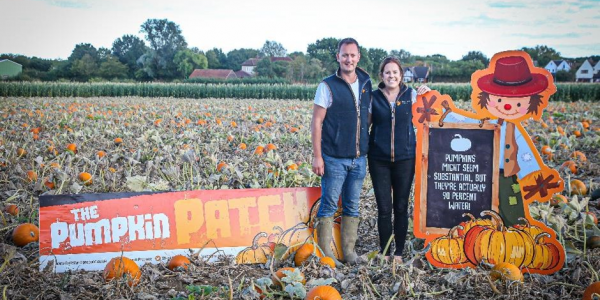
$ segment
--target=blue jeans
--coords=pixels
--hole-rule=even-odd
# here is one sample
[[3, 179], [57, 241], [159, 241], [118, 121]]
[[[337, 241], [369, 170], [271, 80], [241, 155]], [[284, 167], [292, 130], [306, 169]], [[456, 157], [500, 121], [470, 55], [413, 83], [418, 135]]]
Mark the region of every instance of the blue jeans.
[[361, 156], [357, 158], [336, 158], [323, 154], [324, 166], [325, 167], [324, 174], [321, 179], [321, 186], [322, 190], [321, 203], [316, 217], [333, 217], [338, 207], [338, 201], [341, 194], [342, 202], [343, 216], [359, 217], [359, 212], [360, 194], [362, 189], [362, 185], [366, 176], [366, 156]]

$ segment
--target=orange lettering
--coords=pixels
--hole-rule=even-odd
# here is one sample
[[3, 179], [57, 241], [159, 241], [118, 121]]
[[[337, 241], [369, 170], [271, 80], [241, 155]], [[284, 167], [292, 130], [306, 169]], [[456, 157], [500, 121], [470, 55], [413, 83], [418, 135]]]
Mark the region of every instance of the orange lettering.
[[229, 205], [230, 209], [237, 209], [239, 213], [239, 235], [242, 236], [250, 235], [251, 229], [249, 209], [251, 207], [256, 207], [256, 197], [247, 197], [245, 198], [238, 198], [229, 200]]
[[271, 195], [267, 196], [262, 196], [258, 198], [258, 205], [259, 221], [260, 231], [272, 232], [274, 226], [278, 226], [282, 227], [283, 226], [282, 222], [272, 222], [270, 216], [270, 211], [269, 207], [274, 206], [281, 205], [282, 203], [280, 195]]
[[198, 232], [204, 223], [204, 218], [203, 205], [200, 199], [185, 199], [183, 200], [179, 200], [174, 203], [175, 215], [175, 226], [177, 234], [177, 240], [179, 244], [185, 244], [190, 243], [191, 234]]
[[226, 200], [220, 200], [216, 201], [210, 201], [205, 204], [206, 217], [207, 227], [207, 237], [210, 239], [215, 239], [218, 237], [217, 230], [221, 230], [220, 231], [221, 238], [231, 237], [231, 228], [229, 212], [228, 201]]

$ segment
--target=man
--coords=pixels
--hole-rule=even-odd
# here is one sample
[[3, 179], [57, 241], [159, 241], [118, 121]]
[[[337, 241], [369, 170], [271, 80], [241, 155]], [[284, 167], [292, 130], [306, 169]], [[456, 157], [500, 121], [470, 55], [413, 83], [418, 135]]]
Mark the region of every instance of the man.
[[366, 173], [366, 154], [368, 150], [368, 111], [371, 99], [371, 83], [369, 75], [357, 66], [360, 59], [360, 50], [357, 41], [351, 38], [345, 38], [339, 42], [336, 57], [340, 67], [336, 73], [324, 79], [317, 89], [313, 109], [313, 117], [311, 127], [313, 150], [313, 172], [322, 177], [321, 182], [322, 191], [321, 202], [317, 216], [318, 244], [326, 256], [336, 259], [330, 247], [332, 239], [333, 217], [337, 209], [340, 195], [343, 209], [341, 226], [342, 248], [345, 262], [352, 264], [356, 263], [357, 255], [354, 249], [359, 221], [359, 206], [360, 194]]

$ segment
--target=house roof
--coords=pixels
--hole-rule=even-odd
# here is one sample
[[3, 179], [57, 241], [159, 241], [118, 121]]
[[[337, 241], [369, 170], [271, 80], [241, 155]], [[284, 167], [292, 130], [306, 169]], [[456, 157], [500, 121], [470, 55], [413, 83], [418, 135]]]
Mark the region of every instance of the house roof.
[[[241, 66], [257, 66], [258, 62], [263, 59], [261, 58], [250, 58], [241, 64]], [[269, 57], [271, 62], [280, 61], [291, 61], [293, 60], [289, 57]]]
[[236, 78], [236, 74], [230, 69], [195, 69], [189, 77], [190, 78], [198, 78], [196, 77], [205, 78], [217, 78], [226, 79], [230, 77], [232, 77]]
[[427, 78], [428, 76], [429, 71], [429, 67], [420, 66], [416, 66], [411, 68], [415, 78]]
[[252, 77], [252, 75], [242, 70], [238, 70], [240, 71], [236, 71], [235, 73], [238, 79], [239, 78], [243, 78]]
[[9, 59], [0, 59], [0, 63], [6, 61], [10, 62], [14, 64], [16, 64], [20, 66], [22, 66], [22, 65]]

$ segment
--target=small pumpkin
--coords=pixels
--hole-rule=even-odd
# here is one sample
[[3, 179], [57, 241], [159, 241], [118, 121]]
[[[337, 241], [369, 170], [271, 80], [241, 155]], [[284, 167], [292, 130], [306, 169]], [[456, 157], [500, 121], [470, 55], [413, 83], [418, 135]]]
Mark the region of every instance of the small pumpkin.
[[432, 258], [436, 261], [448, 265], [452, 265], [465, 263], [468, 261], [465, 255], [464, 248], [464, 238], [458, 235], [457, 231], [463, 227], [458, 225], [449, 230], [447, 236], [442, 236], [435, 239], [431, 242], [431, 250], [430, 250]]
[[22, 247], [32, 242], [39, 242], [39, 229], [36, 225], [29, 223], [23, 223], [16, 227], [13, 231], [12, 237], [13, 243], [17, 246]]
[[550, 200], [550, 204], [554, 207], [556, 207], [560, 206], [560, 203], [568, 203], [568, 201], [567, 197], [561, 194], [555, 194]]
[[37, 173], [35, 171], [31, 170], [30, 170], [26, 172], [27, 178], [29, 182], [33, 182], [37, 181], [38, 177]]
[[5, 207], [4, 211], [9, 214], [13, 216], [17, 216], [19, 211], [19, 209], [17, 205], [13, 204], [7, 204]]
[[316, 250], [314, 246], [311, 242], [307, 242], [299, 248], [296, 252], [294, 257], [294, 261], [296, 266], [301, 266], [303, 262], [307, 260], [314, 253], [317, 257], [321, 257], [322, 256], [321, 252], [317, 249]]
[[262, 146], [257, 146], [254, 152], [255, 155], [262, 155], [264, 152], [264, 147]]
[[583, 212], [584, 215], [583, 216], [585, 219], [586, 224], [594, 223], [592, 224], [597, 225], [598, 225], [598, 219], [595, 213], [593, 212]]
[[239, 149], [244, 150], [248, 147], [247, 146], [245, 143], [240, 143], [238, 146]]
[[321, 286], [318, 286], [314, 287], [309, 291], [304, 299], [305, 300], [342, 300], [342, 298], [339, 292], [333, 287], [325, 285]]
[[104, 269], [103, 275], [106, 282], [108, 282], [114, 279], [119, 279], [127, 276], [127, 283], [130, 287], [138, 284], [140, 280], [141, 276], [141, 271], [138, 265], [132, 260], [126, 257], [115, 257], [108, 262]]
[[568, 160], [563, 163], [560, 168], [561, 172], [563, 170], [568, 170], [573, 174], [577, 174], [577, 165], [574, 161], [570, 160]]
[[16, 151], [16, 153], [18, 157], [22, 157], [26, 155], [27, 153], [27, 151], [22, 148], [18, 148]]
[[217, 171], [221, 172], [224, 169], [222, 168], [226, 168], [228, 166], [226, 162], [222, 161], [217, 165]]
[[491, 271], [490, 274], [493, 280], [498, 280], [498, 279], [514, 281], [523, 281], [523, 275], [521, 271], [518, 267], [513, 264], [506, 262], [502, 262], [495, 265], [494, 266]]
[[265, 152], [268, 152], [272, 150], [276, 150], [277, 148], [277, 146], [271, 143], [267, 144], [265, 148]]
[[123, 143], [123, 142], [122, 138], [118, 137], [114, 139], [114, 143], [117, 145], [119, 145]]
[[574, 151], [571, 155], [571, 156], [569, 157], [574, 158], [582, 162], [585, 162], [587, 159], [585, 154], [580, 151]]
[[589, 237], [588, 237], [586, 242], [587, 246], [587, 247], [591, 249], [600, 248], [600, 236], [594, 235]]
[[92, 180], [92, 176], [90, 173], [86, 172], [82, 172], [78, 175], [78, 179], [84, 183], [86, 185], [90, 185], [94, 182]]
[[322, 265], [326, 265], [334, 269], [336, 268], [334, 260], [330, 257], [324, 256], [320, 258], [319, 263]]
[[181, 255], [176, 255], [171, 258], [171, 259], [168, 264], [168, 268], [172, 271], [183, 270], [187, 270], [189, 265], [191, 264], [190, 260], [185, 256]]
[[70, 151], [75, 154], [77, 153], [77, 145], [73, 143], [69, 144], [66, 147], [67, 150]]
[[580, 180], [576, 179], [572, 179], [570, 183], [571, 189], [571, 195], [586, 195], [587, 193], [587, 188], [585, 184]]
[[582, 300], [592, 300], [600, 298], [600, 281], [596, 282], [595, 282], [588, 286], [584, 292]]

